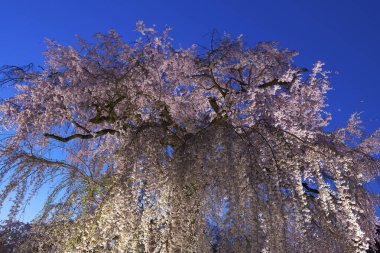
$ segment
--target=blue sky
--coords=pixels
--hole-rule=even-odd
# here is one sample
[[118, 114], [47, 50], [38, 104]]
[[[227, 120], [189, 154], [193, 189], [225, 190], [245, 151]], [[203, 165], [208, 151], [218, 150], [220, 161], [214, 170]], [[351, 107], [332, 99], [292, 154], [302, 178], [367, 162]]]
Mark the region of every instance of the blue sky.
[[[233, 35], [243, 34], [250, 46], [260, 41], [278, 41], [281, 47], [299, 51], [300, 55], [296, 59], [296, 64], [309, 69], [315, 61], [320, 60], [326, 63], [326, 69], [332, 70], [331, 79], [334, 90], [329, 93], [327, 110], [333, 113], [333, 119], [330, 128], [342, 126], [354, 111], [363, 112], [362, 117], [369, 132], [380, 126], [380, 81], [378, 77], [380, 73], [380, 0], [321, 0], [317, 1], [293, 0], [238, 0], [230, 1], [198, 0], [186, 1], [158, 0], [154, 1], [142, 0], [115, 0], [101, 1], [97, 0], [33, 1], [28, 0], [10, 1], [1, 0], [0, 5], [0, 66], [6, 64], [21, 65], [33, 62], [41, 65], [43, 61], [42, 53], [45, 49], [44, 38], [51, 38], [63, 44], [75, 44], [75, 33], [87, 38], [97, 32], [105, 32], [114, 27], [128, 41], [132, 41], [136, 35], [133, 31], [136, 21], [143, 20], [148, 25], [156, 24], [160, 29], [169, 24], [173, 29], [174, 44], [186, 46], [196, 43], [207, 45], [208, 41], [206, 34], [215, 29], [221, 33], [227, 32]], [[29, 220], [40, 203], [40, 197], [25, 214], [25, 220]], [[7, 96], [5, 90], [0, 89], [0, 96]]]

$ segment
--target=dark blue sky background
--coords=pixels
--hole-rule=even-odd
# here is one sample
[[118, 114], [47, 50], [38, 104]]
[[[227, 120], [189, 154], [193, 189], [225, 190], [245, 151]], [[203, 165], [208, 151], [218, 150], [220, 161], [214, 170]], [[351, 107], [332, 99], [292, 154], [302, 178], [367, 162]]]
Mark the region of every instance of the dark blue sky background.
[[[380, 0], [321, 0], [317, 1], [297, 0], [241, 0], [227, 1], [205, 0], [179, 1], [115, 0], [101, 1], [97, 0], [33, 1], [28, 0], [10, 1], [0, 0], [0, 66], [6, 64], [21, 65], [33, 62], [39, 64], [43, 62], [42, 53], [45, 49], [44, 38], [50, 38], [66, 45], [75, 43], [75, 33], [87, 39], [96, 32], [105, 32], [114, 27], [128, 42], [134, 40], [137, 34], [132, 31], [137, 20], [142, 20], [148, 25], [156, 24], [158, 28], [163, 28], [167, 24], [173, 28], [172, 35], [175, 45], [189, 46], [193, 43], [207, 45], [208, 41], [205, 35], [215, 29], [221, 33], [227, 32], [233, 35], [243, 34], [251, 46], [260, 41], [278, 41], [281, 47], [299, 51], [300, 55], [296, 59], [296, 64], [310, 69], [315, 61], [320, 60], [326, 63], [326, 69], [332, 71], [331, 80], [334, 90], [328, 94], [328, 110], [334, 114], [330, 129], [344, 124], [351, 113], [356, 111], [363, 112], [362, 117], [366, 128], [369, 132], [380, 126]], [[43, 197], [39, 198], [25, 215], [25, 220], [29, 220], [35, 212], [30, 210], [37, 208]], [[0, 96], [6, 96], [5, 91], [0, 89]]]

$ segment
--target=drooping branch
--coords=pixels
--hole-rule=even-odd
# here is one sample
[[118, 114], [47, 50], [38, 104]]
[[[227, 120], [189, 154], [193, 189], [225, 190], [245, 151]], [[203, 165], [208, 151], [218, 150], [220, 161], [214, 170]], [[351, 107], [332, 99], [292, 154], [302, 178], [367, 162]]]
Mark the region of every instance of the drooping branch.
[[89, 177], [82, 171], [77, 167], [71, 164], [69, 164], [65, 162], [57, 160], [52, 160], [37, 156], [33, 154], [28, 154], [24, 152], [19, 155], [29, 163], [33, 163], [42, 164], [46, 166], [55, 166], [67, 168], [67, 169], [76, 171], [78, 173], [86, 180], [89, 180]]
[[21, 66], [22, 67], [16, 66], [6, 65], [1, 67], [0, 70], [0, 75], [1, 77], [0, 82], [0, 86], [10, 83], [15, 83], [25, 81], [32, 78], [32, 76], [36, 74], [34, 73], [29, 72], [33, 69], [33, 64], [27, 64], [29, 65]]

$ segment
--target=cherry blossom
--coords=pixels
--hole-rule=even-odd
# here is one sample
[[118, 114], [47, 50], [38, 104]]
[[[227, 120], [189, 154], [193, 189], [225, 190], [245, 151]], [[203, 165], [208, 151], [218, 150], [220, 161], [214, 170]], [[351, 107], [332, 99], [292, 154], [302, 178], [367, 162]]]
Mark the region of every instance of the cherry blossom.
[[228, 35], [213, 40], [209, 48], [203, 49], [195, 45], [188, 48], [175, 48], [169, 35], [170, 27], [161, 32], [138, 21], [136, 30], [141, 34], [133, 43], [125, 43], [116, 31], [97, 35], [90, 43], [80, 38], [78, 47], [66, 46], [49, 40], [45, 65], [39, 68], [6, 66], [2, 68], [2, 84], [16, 89], [15, 96], [0, 101], [0, 184], [0, 205], [13, 196], [13, 203], [7, 223], [12, 225], [17, 216], [43, 186], [50, 185], [51, 190], [41, 214], [31, 223], [26, 240], [19, 244], [19, 253], [32, 247], [41, 252], [364, 252], [374, 240], [378, 221], [373, 208], [379, 196], [366, 192], [364, 184], [379, 174], [380, 130], [368, 136], [363, 133], [359, 114], [353, 114], [346, 127], [328, 133], [325, 129], [332, 117], [326, 110], [326, 94], [330, 88], [328, 77], [322, 62], [317, 62], [310, 70], [295, 66], [293, 60], [298, 52], [279, 48], [276, 43], [260, 43], [253, 47], [247, 45], [241, 36], [234, 38]]

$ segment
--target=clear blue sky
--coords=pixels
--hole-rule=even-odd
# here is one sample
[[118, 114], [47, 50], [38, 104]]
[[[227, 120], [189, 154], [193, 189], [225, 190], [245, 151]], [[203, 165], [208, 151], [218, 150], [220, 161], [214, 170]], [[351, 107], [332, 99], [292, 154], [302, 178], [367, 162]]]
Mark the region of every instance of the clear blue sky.
[[[187, 46], [193, 43], [207, 44], [206, 34], [214, 29], [235, 35], [244, 34], [250, 45], [260, 41], [279, 41], [280, 46], [299, 51], [300, 55], [295, 59], [299, 66], [310, 68], [315, 61], [320, 60], [326, 62], [326, 68], [332, 71], [331, 79], [333, 88], [328, 97], [329, 109], [333, 114], [332, 127], [342, 126], [352, 112], [361, 111], [367, 129], [371, 131], [380, 125], [380, 40], [380, 0], [320, 0], [316, 1], [300, 0], [236, 0], [232, 1], [218, 0], [167, 1], [163, 0], [148, 1], [144, 0], [110, 0], [106, 1], [92, 0], [75, 0], [56, 1], [28, 0], [10, 1], [0, 0], [0, 66], [6, 64], [22, 65], [32, 62], [40, 64], [44, 61], [41, 53], [45, 50], [44, 38], [51, 38], [63, 44], [75, 44], [75, 33], [87, 38], [97, 32], [105, 32], [114, 27], [128, 41], [132, 41], [136, 35], [132, 31], [137, 20], [144, 20], [147, 25], [155, 24], [161, 29], [167, 24], [173, 28], [172, 36], [175, 40], [175, 44]], [[34, 212], [28, 211], [24, 217], [28, 221]], [[36, 201], [32, 208], [39, 206]]]

